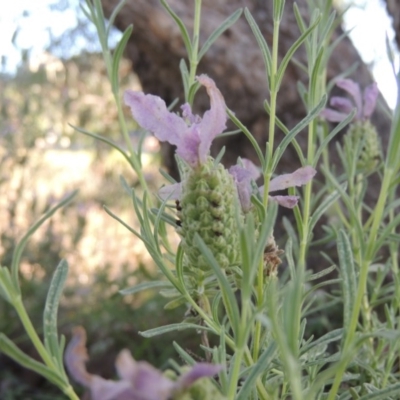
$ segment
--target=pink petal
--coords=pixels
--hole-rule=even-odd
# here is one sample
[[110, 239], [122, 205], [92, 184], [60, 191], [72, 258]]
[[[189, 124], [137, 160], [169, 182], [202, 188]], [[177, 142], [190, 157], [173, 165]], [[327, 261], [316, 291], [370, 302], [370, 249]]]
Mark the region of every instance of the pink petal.
[[234, 181], [236, 185], [238, 195], [241, 205], [242, 209], [246, 212], [250, 210], [251, 206], [251, 200], [252, 186], [251, 188], [252, 173], [248, 170], [244, 168], [240, 165], [235, 165], [230, 167], [228, 171], [233, 177]]
[[243, 165], [244, 168], [249, 172], [251, 177], [253, 180], [257, 180], [261, 175], [261, 173], [260, 168], [256, 166], [253, 162], [248, 159], [244, 158], [242, 158], [241, 161]]
[[165, 400], [169, 399], [174, 388], [174, 382], [162, 374], [162, 372], [158, 370], [148, 363], [143, 361], [141, 361], [136, 363], [135, 369], [132, 373], [128, 380], [134, 389], [138, 396], [137, 399], [156, 400]]
[[220, 91], [216, 86], [214, 81], [206, 75], [202, 75], [197, 77], [198, 82], [205, 86], [210, 99], [210, 110], [206, 111], [199, 125], [199, 129], [201, 133], [201, 142], [198, 151], [199, 161], [204, 162], [210, 149], [212, 141], [216, 136], [224, 131], [226, 127], [226, 122], [227, 118], [225, 101]]
[[345, 113], [339, 112], [329, 108], [326, 108], [320, 113], [320, 117], [324, 118], [328, 121], [333, 122], [340, 122], [344, 120], [347, 116]]
[[202, 133], [199, 128], [199, 124], [194, 124], [190, 127], [188, 127], [186, 134], [182, 138], [180, 143], [177, 147], [176, 154], [178, 155], [190, 165], [195, 168], [198, 165], [200, 160], [199, 155], [199, 149], [201, 145], [202, 139]]
[[88, 360], [88, 356], [86, 346], [86, 334], [85, 329], [79, 326], [73, 328], [73, 336], [66, 349], [64, 357], [65, 364], [70, 375], [75, 381], [88, 388], [93, 378], [93, 376], [87, 372], [86, 367], [86, 361]]
[[200, 123], [201, 119], [199, 116], [193, 114], [189, 103], [186, 103], [181, 106], [182, 114], [183, 118], [189, 123], [189, 125], [196, 123]]
[[297, 205], [298, 201], [299, 198], [296, 196], [269, 196], [269, 199], [276, 202], [280, 205], [287, 208], [293, 208]]
[[191, 370], [181, 375], [177, 381], [175, 386], [177, 390], [181, 390], [189, 387], [197, 380], [206, 377], [212, 377], [222, 370], [222, 365], [215, 365], [208, 363], [196, 363], [191, 369]]
[[340, 112], [347, 114], [348, 114], [353, 110], [354, 106], [352, 102], [348, 99], [343, 97], [332, 97], [330, 101], [330, 105], [335, 108]]
[[292, 173], [288, 174], [281, 175], [271, 180], [269, 187], [269, 192], [274, 192], [274, 191], [286, 189], [290, 187], [303, 185], [309, 182], [316, 174], [316, 170], [310, 166], [306, 166], [298, 169]]
[[362, 110], [362, 102], [360, 86], [357, 83], [350, 79], [340, 79], [336, 81], [336, 85], [347, 92], [353, 97], [357, 111], [357, 119], [360, 119], [361, 114]]
[[68, 371], [74, 380], [90, 390], [92, 400], [134, 400], [139, 398], [134, 398], [130, 383], [125, 381], [119, 381], [117, 382], [103, 379], [99, 376], [88, 373], [85, 365], [88, 358], [86, 346], [86, 333], [83, 327], [75, 327], [73, 330], [73, 336], [66, 349], [65, 356], [65, 363]]
[[117, 381], [107, 380], [94, 374], [92, 383], [90, 389], [91, 396], [91, 400], [141, 400], [142, 398], [136, 396], [134, 391], [129, 381]]
[[364, 101], [363, 114], [363, 118], [368, 120], [371, 116], [375, 108], [377, 99], [379, 94], [379, 91], [376, 83], [375, 82], [365, 88], [364, 93], [363, 99]]
[[134, 118], [141, 127], [151, 132], [161, 141], [167, 141], [171, 144], [178, 146], [180, 145], [182, 138], [188, 130], [188, 128], [184, 120], [176, 114], [171, 112], [168, 110], [164, 101], [159, 96], [147, 95], [141, 92], [126, 91], [124, 97], [125, 102], [131, 109], [132, 114]]
[[132, 356], [130, 351], [127, 349], [122, 349], [124, 350], [120, 351], [118, 355], [116, 360], [115, 365], [117, 372], [119, 378], [123, 380], [129, 380], [129, 378], [133, 375], [136, 370], [137, 366], [137, 363]]
[[182, 195], [182, 183], [175, 183], [177, 184], [166, 185], [159, 189], [158, 194], [159, 196], [163, 201], [168, 200], [180, 200]]

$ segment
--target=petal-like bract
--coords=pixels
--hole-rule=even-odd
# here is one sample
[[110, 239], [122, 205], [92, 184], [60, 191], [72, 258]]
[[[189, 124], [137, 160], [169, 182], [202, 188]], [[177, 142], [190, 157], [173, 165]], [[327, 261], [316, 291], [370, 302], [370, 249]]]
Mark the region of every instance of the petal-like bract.
[[190, 105], [186, 104], [182, 106], [182, 113], [183, 117], [169, 111], [165, 103], [161, 98], [151, 95], [146, 95], [140, 92], [127, 91], [124, 96], [125, 102], [130, 108], [133, 116], [140, 126], [154, 134], [161, 141], [166, 141], [173, 145], [177, 146], [177, 154], [191, 166], [195, 167], [206, 161], [213, 139], [225, 129], [227, 119], [225, 102], [221, 93], [216, 86], [212, 79], [205, 75], [202, 75], [196, 78], [205, 87], [210, 98], [211, 109], [206, 111], [203, 118], [192, 114]]
[[375, 108], [377, 99], [379, 94], [379, 91], [376, 83], [375, 82], [365, 88], [364, 93], [363, 99], [364, 103], [363, 110], [363, 118], [368, 120], [371, 116]]
[[77, 327], [73, 329], [73, 337], [67, 347], [65, 354], [65, 361], [68, 372], [78, 383], [90, 390], [91, 400], [167, 400], [172, 398], [175, 393], [179, 393], [188, 389], [196, 380], [206, 377], [211, 377], [220, 371], [221, 366], [204, 363], [195, 364], [191, 369], [182, 375], [175, 381], [168, 378], [162, 372], [155, 368], [147, 362], [134, 360], [129, 351], [125, 349], [121, 351], [116, 360], [116, 367], [120, 381], [107, 380], [97, 375], [91, 374], [87, 372], [85, 364], [88, 359], [86, 347], [86, 331], [81, 327]]

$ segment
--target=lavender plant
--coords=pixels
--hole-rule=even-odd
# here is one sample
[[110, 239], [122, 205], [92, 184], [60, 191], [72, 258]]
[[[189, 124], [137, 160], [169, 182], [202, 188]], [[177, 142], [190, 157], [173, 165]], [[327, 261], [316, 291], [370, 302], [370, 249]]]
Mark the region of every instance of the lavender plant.
[[[112, 381], [87, 372], [86, 334], [83, 328], [76, 328], [65, 353], [65, 361], [70, 377], [90, 391], [93, 400], [220, 399], [396, 399], [400, 392], [400, 383], [396, 366], [399, 355], [398, 321], [400, 302], [398, 252], [400, 218], [397, 212], [400, 202], [396, 197], [400, 164], [400, 100], [394, 113], [388, 148], [382, 150], [379, 135], [370, 120], [378, 94], [374, 84], [365, 89], [363, 97], [357, 84], [342, 77], [326, 83], [326, 70], [335, 42], [331, 44], [331, 36], [337, 21], [330, 2], [309, 1], [309, 23], [304, 20], [295, 4], [293, 8], [301, 35], [282, 60], [278, 61], [279, 29], [285, 6], [285, 0], [274, 0], [273, 24], [274, 38], [271, 47], [265, 40], [249, 11], [243, 11], [263, 54], [269, 96], [264, 105], [269, 116], [268, 141], [264, 152], [249, 131], [226, 105], [214, 79], [197, 71], [199, 62], [215, 40], [241, 16], [242, 9], [231, 15], [200, 48], [201, 0], [196, 0], [192, 36], [165, 0], [160, 1], [180, 29], [188, 57], [180, 63], [185, 98], [179, 115], [159, 97], [139, 92], [126, 91], [124, 100], [144, 135], [150, 134], [175, 146], [180, 182], [161, 172], [170, 183], [154, 194], [149, 191], [141, 165], [141, 148], [134, 149], [129, 139], [118, 82], [118, 66], [132, 27], [127, 28], [114, 52], [107, 47], [110, 27], [125, 2], [119, 4], [106, 27], [100, 0], [87, 0], [84, 12], [97, 28], [127, 150], [105, 138], [78, 128], [82, 132], [108, 143], [119, 151], [137, 174], [143, 190], [141, 196], [122, 179], [123, 187], [131, 198], [141, 230], [135, 230], [106, 207], [105, 211], [121, 223], [143, 242], [160, 271], [160, 279], [121, 290], [122, 295], [158, 288], [168, 300], [167, 309], [186, 303], [188, 311], [180, 322], [142, 332], [144, 337], [154, 337], [167, 332], [191, 329], [200, 335], [202, 344], [197, 355], [207, 361], [200, 363], [177, 343], [172, 344], [187, 366], [161, 372], [143, 361], [137, 361], [125, 350], [117, 358], [116, 367], [120, 380]], [[0, 277], [0, 295], [15, 307], [44, 364], [29, 359], [7, 338], [0, 336], [0, 349], [27, 367], [40, 373], [57, 385], [72, 399], [77, 398], [68, 381], [62, 362], [64, 338], [59, 343], [56, 332], [56, 310], [66, 272], [65, 263], [61, 263], [54, 276], [44, 320], [44, 347], [24, 311], [18, 284], [18, 263], [24, 240], [10, 270], [2, 266]], [[306, 117], [290, 130], [276, 116], [276, 101], [286, 68], [292, 60], [308, 74], [308, 88], [301, 82], [298, 87], [307, 112]], [[228, 117], [251, 142], [258, 157], [258, 166], [243, 158], [227, 170], [221, 162], [224, 149], [215, 158], [210, 155], [211, 142], [224, 133]], [[333, 306], [339, 307], [343, 319], [340, 327], [318, 337], [307, 335], [308, 319]], [[312, 244], [336, 242], [338, 261], [330, 260], [332, 267], [315, 272], [307, 260]], [[288, 146], [293, 146], [302, 166], [293, 172], [275, 176], [276, 167]], [[278, 237], [274, 230], [278, 206], [293, 208], [295, 226], [285, 219], [287, 237]], [[337, 146], [343, 172], [338, 174], [332, 166], [328, 144], [348, 124], [343, 144]], [[210, 109], [201, 117], [192, 113], [196, 94], [204, 86], [210, 99]], [[329, 104], [338, 111], [326, 107], [328, 90], [335, 84], [351, 95], [353, 102], [344, 97], [333, 97]], [[379, 179], [377, 201], [372, 205], [366, 201], [366, 187]], [[313, 231], [323, 215], [329, 220], [324, 236], [314, 240]], [[306, 46], [307, 66], [293, 58], [299, 46]], [[295, 139], [307, 130], [308, 145], [305, 153]], [[286, 135], [276, 146], [275, 134], [277, 127]], [[177, 248], [171, 238], [171, 228], [178, 233], [180, 240]], [[289, 189], [288, 195], [271, 195], [275, 191]], [[334, 290], [322, 292], [321, 287], [336, 285]], [[332, 131], [327, 121], [340, 122]], [[336, 269], [339, 278], [326, 279]]]

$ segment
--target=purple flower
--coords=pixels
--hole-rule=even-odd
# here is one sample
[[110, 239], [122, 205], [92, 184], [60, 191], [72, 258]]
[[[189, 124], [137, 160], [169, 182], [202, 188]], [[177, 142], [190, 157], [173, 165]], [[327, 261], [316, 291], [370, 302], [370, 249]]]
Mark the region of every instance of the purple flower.
[[[237, 186], [238, 194], [242, 207], [245, 212], [249, 211], [251, 207], [251, 199], [252, 189], [251, 182], [256, 180], [261, 174], [257, 167], [250, 160], [242, 160], [242, 166], [238, 165], [232, 166], [229, 170], [234, 179]], [[269, 193], [280, 190], [286, 189], [290, 187], [303, 185], [307, 183], [313, 178], [317, 171], [309, 165], [298, 169], [292, 173], [281, 175], [271, 180], [269, 186]], [[282, 195], [278, 195], [276, 196], [269, 196], [269, 199], [276, 202], [280, 205], [288, 208], [292, 208], [296, 206], [298, 201], [298, 196]], [[258, 188], [261, 195], [264, 193], [264, 186]]]
[[222, 94], [217, 88], [213, 80], [204, 74], [196, 78], [202, 85], [206, 87], [210, 100], [211, 105], [210, 109], [204, 114], [203, 118], [192, 114], [190, 105], [186, 103], [181, 107], [182, 111], [182, 117], [172, 112], [168, 111], [166, 104], [161, 98], [151, 95], [146, 95], [140, 92], [127, 91], [124, 96], [125, 102], [130, 108], [133, 116], [140, 126], [151, 132], [161, 141], [166, 141], [173, 145], [177, 146], [177, 154], [192, 167], [196, 167], [200, 164], [205, 162], [213, 139], [225, 129], [227, 117], [225, 109], [226, 107]]
[[65, 354], [65, 363], [69, 373], [73, 379], [85, 387], [90, 390], [91, 400], [166, 400], [171, 398], [175, 394], [186, 390], [197, 380], [206, 377], [212, 377], [221, 370], [221, 366], [204, 363], [199, 363], [195, 365], [187, 372], [183, 374], [175, 381], [168, 378], [160, 371], [155, 368], [148, 363], [143, 361], [138, 362], [133, 359], [129, 350], [125, 349], [120, 352], [115, 364], [120, 381], [107, 380], [97, 375], [94, 375], [87, 372], [85, 364], [88, 359], [86, 344], [86, 333], [83, 327], [75, 327], [73, 330], [73, 336], [67, 347]]
[[344, 97], [332, 97], [330, 101], [331, 106], [337, 110], [327, 108], [322, 111], [320, 115], [329, 121], [334, 122], [340, 122], [344, 120], [353, 109], [354, 107], [358, 110], [354, 120], [361, 121], [369, 120], [375, 108], [377, 99], [379, 92], [376, 83], [373, 83], [365, 88], [363, 95], [362, 96], [359, 84], [349, 79], [341, 79], [336, 81], [336, 85], [351, 95], [353, 102]]

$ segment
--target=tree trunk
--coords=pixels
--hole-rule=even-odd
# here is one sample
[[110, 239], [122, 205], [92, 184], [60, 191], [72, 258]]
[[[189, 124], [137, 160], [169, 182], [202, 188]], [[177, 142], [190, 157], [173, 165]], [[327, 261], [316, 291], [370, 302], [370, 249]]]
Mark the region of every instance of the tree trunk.
[[395, 32], [395, 38], [397, 45], [398, 50], [400, 51], [400, 4], [399, 0], [386, 0], [387, 10], [389, 14], [393, 18], [392, 25]]

